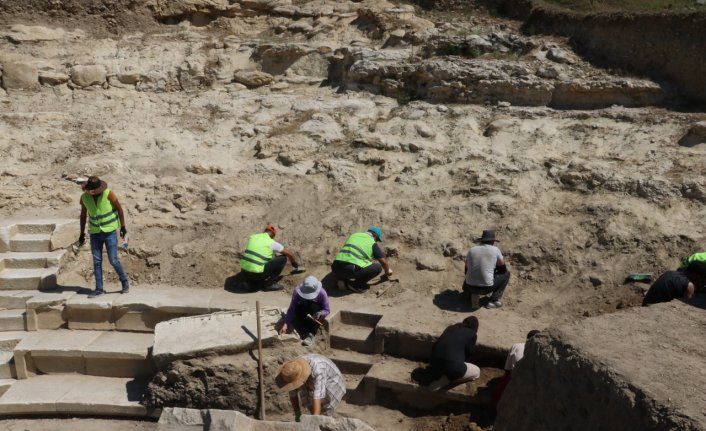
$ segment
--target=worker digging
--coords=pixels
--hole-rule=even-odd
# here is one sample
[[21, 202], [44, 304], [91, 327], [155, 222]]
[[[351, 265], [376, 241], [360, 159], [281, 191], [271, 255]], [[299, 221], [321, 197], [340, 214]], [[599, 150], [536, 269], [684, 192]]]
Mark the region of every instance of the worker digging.
[[281, 274], [288, 260], [294, 268], [292, 273], [301, 273], [305, 271], [304, 267], [300, 266], [293, 252], [286, 248], [274, 239], [277, 233], [277, 228], [271, 224], [266, 226], [263, 232], [251, 235], [248, 240], [247, 246], [240, 260], [240, 266], [248, 287], [253, 291], [258, 290], [275, 291], [284, 288], [277, 282], [281, 279]]
[[376, 226], [372, 226], [365, 232], [354, 233], [348, 237], [345, 243], [340, 250], [331, 266], [332, 272], [345, 289], [358, 293], [363, 293], [369, 289], [368, 282], [384, 271], [384, 277], [388, 278], [393, 275], [385, 256], [378, 243], [383, 241], [382, 230]]

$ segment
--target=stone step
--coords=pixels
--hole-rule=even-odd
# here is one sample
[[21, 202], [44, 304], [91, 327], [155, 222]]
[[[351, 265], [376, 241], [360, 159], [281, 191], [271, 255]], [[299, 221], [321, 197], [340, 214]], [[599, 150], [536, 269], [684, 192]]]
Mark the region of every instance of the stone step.
[[12, 351], [0, 351], [0, 379], [12, 379], [16, 378], [16, 375], [14, 363], [14, 355]]
[[153, 334], [119, 332], [115, 331], [78, 331], [60, 329], [29, 332], [13, 349], [18, 379], [26, 379], [38, 374], [79, 374], [108, 377], [136, 377], [149, 376], [155, 372], [150, 352], [153, 342]]
[[355, 352], [332, 349], [329, 353], [328, 356], [336, 365], [344, 376], [346, 384], [346, 394], [344, 398], [348, 403], [360, 405], [365, 404], [368, 397], [375, 395], [369, 391], [374, 391], [374, 387], [365, 381], [365, 376], [375, 362], [379, 360], [379, 357]]
[[21, 309], [11, 309], [7, 310], [0, 310], [0, 331], [23, 331], [26, 329], [25, 318], [25, 310]]
[[0, 253], [0, 269], [24, 269], [39, 268], [58, 267], [60, 264], [62, 259], [66, 254], [66, 250], [57, 250], [52, 252], [16, 252]]
[[25, 309], [28, 301], [34, 297], [38, 292], [35, 290], [0, 290], [0, 309]]
[[16, 381], [15, 379], [0, 379], [0, 396], [1, 396], [6, 393], [9, 389]]
[[45, 289], [54, 287], [57, 283], [56, 274], [58, 268], [36, 268], [32, 269], [5, 269], [0, 272], [0, 290], [38, 289]]
[[10, 251], [15, 252], [47, 252], [51, 251], [51, 232], [49, 233], [32, 233], [26, 234], [22, 233], [13, 235], [10, 241]]
[[159, 416], [159, 411], [149, 410], [138, 403], [147, 386], [145, 382], [128, 378], [117, 378], [77, 375], [44, 375], [25, 380], [17, 380], [0, 399], [0, 416], [28, 415], [35, 416], [51, 415], [108, 416], [155, 418]]
[[374, 328], [354, 325], [337, 322], [334, 327], [330, 336], [330, 347], [335, 349], [348, 350], [364, 353], [373, 353], [375, 348], [374, 337]]
[[56, 223], [52, 222], [40, 222], [25, 222], [16, 224], [14, 229], [15, 235], [20, 234], [44, 234], [49, 235], [53, 233], [56, 227]]
[[408, 408], [416, 410], [433, 410], [442, 406], [450, 411], [464, 411], [470, 406], [479, 406], [486, 407], [491, 406], [494, 388], [504, 371], [497, 368], [481, 368], [481, 377], [475, 381], [460, 385], [447, 391], [431, 391], [412, 380], [412, 371], [427, 364], [387, 356], [383, 361], [374, 364], [366, 375], [365, 380], [365, 385], [374, 385], [374, 401], [367, 402], [382, 405], [386, 407], [399, 409]]

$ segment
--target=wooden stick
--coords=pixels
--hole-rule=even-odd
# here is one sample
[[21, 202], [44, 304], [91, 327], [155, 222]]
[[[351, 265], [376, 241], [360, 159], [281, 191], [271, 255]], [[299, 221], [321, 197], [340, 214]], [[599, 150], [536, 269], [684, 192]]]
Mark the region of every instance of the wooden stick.
[[265, 393], [264, 395], [265, 388], [262, 358], [262, 348], [261, 327], [260, 306], [260, 301], [256, 301], [257, 325], [258, 353], [258, 368], [259, 388], [260, 410], [259, 415], [261, 420], [266, 420], [265, 405]]

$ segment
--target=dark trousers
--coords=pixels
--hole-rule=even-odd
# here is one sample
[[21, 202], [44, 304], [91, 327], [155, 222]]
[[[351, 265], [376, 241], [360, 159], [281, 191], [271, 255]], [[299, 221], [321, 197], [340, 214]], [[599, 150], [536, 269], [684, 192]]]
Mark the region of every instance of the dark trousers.
[[242, 271], [246, 280], [250, 284], [253, 289], [263, 289], [275, 283], [279, 278], [287, 262], [287, 256], [276, 256], [265, 264], [264, 271], [261, 273], [253, 273], [246, 271]]
[[382, 267], [380, 263], [376, 261], [364, 268], [358, 266], [350, 263], [339, 261], [334, 261], [331, 267], [333, 273], [341, 280], [352, 281], [356, 287], [365, 288], [368, 282], [382, 272]]
[[294, 329], [298, 332], [302, 340], [311, 334], [316, 334], [320, 327], [312, 320], [307, 317], [308, 314], [313, 315], [322, 309], [319, 304], [313, 301], [307, 301], [295, 308], [292, 324]]
[[502, 273], [497, 273], [494, 275], [493, 286], [470, 286], [464, 282], [463, 287], [463, 291], [472, 294], [485, 295], [491, 293], [490, 301], [499, 301], [502, 297], [510, 279], [510, 272], [508, 271]]

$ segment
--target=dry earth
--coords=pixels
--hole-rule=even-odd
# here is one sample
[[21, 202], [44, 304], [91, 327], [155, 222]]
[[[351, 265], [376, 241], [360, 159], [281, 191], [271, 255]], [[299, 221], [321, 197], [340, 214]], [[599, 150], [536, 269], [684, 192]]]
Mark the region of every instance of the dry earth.
[[[2, 4], [0, 56], [4, 91], [0, 89], [0, 216], [78, 217], [79, 187], [66, 179], [87, 174], [99, 174], [118, 195], [126, 211], [132, 247], [123, 261], [133, 284], [161, 284], [220, 289], [234, 273], [248, 235], [273, 222], [282, 230], [277, 239], [298, 252], [310, 272], [322, 278], [346, 235], [375, 223], [383, 227], [386, 251], [400, 283], [375, 286], [366, 298], [391, 306], [416, 302], [435, 313], [454, 308], [463, 270], [463, 256], [483, 229], [497, 229], [512, 275], [503, 310], [550, 325], [640, 304], [643, 287], [621, 283], [629, 272], [661, 273], [703, 244], [706, 191], [700, 130], [688, 146], [678, 142], [705, 115], [678, 111], [675, 96], [652, 81], [595, 68], [573, 53], [563, 39], [522, 35], [515, 24], [474, 11], [467, 14], [428, 14], [411, 6], [371, 0], [361, 2], [236, 0], [122, 1], [105, 8], [99, 1], [48, 2], [15, 0]], [[85, 249], [72, 257], [59, 280], [64, 284], [92, 285], [91, 257]], [[302, 277], [284, 279], [289, 290]]]

